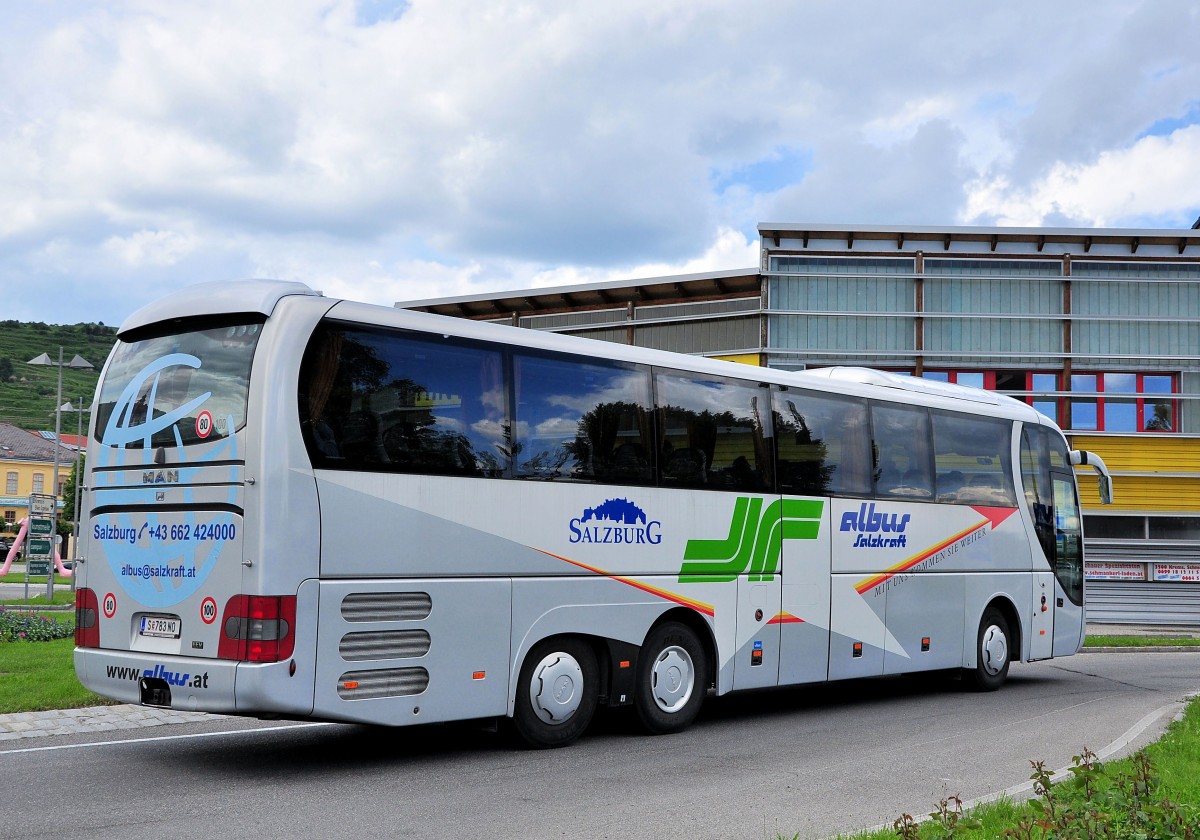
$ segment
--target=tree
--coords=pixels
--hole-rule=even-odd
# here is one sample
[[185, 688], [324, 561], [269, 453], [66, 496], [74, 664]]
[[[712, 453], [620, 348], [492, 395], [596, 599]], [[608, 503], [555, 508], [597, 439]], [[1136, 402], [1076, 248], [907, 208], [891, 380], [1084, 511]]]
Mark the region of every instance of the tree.
[[8, 381], [13, 375], [13, 366], [11, 360], [7, 358], [0, 358], [0, 381]]
[[75, 504], [75, 490], [77, 483], [77, 474], [84, 470], [85, 466], [86, 455], [82, 453], [73, 467], [69, 477], [64, 486], [64, 505], [60, 521], [68, 524], [73, 523], [76, 517]]

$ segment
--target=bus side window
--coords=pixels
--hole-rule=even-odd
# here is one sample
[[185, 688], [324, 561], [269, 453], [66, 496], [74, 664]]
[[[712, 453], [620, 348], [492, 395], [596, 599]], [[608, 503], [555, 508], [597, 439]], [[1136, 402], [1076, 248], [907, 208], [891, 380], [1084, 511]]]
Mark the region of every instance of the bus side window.
[[544, 480], [599, 481], [616, 484], [653, 485], [654, 475], [650, 457], [653, 450], [649, 397], [650, 381], [648, 369], [616, 364], [604, 364], [575, 357], [518, 355], [513, 358], [515, 406], [514, 439], [514, 475], [518, 478]]
[[745, 382], [659, 372], [655, 377], [659, 427], [660, 486], [748, 492], [771, 492], [774, 484], [771, 455], [767, 444], [770, 403], [770, 390]]
[[301, 428], [314, 466], [327, 468], [498, 477], [507, 472], [509, 441], [502, 354], [498, 349], [399, 331], [325, 324], [317, 329], [301, 364], [300, 385]]
[[1007, 421], [969, 416], [950, 412], [933, 411], [933, 429], [935, 448], [936, 497], [939, 502], [1013, 507], [1017, 504], [1013, 485], [1010, 454], [1012, 425]]
[[873, 402], [871, 406], [873, 438], [878, 454], [875, 479], [875, 494], [877, 498], [930, 499], [933, 495], [933, 484], [931, 472], [929, 413], [923, 409]]
[[773, 415], [776, 461], [780, 493], [799, 495], [866, 495], [870, 493], [870, 449], [866, 405], [863, 401], [792, 389], [775, 391]]

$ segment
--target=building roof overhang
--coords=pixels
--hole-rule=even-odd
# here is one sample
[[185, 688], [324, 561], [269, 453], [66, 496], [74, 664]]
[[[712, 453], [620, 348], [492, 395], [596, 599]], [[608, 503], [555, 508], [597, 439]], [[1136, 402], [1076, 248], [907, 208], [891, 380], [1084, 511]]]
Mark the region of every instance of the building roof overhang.
[[760, 277], [757, 268], [742, 269], [615, 281], [580, 285], [498, 292], [395, 303], [396, 307], [440, 314], [479, 319], [510, 317], [515, 313], [520, 316], [623, 307], [629, 304], [645, 305], [755, 296], [760, 293]]
[[1130, 254], [1137, 254], [1140, 248], [1147, 246], [1171, 249], [1182, 255], [1187, 251], [1200, 256], [1200, 230], [1112, 228], [1093, 228], [946, 226], [843, 225], [799, 223], [760, 223], [757, 228], [765, 248], [793, 249], [797, 240], [803, 249], [815, 241], [822, 243], [822, 251], [830, 241], [842, 242], [846, 250], [867, 250], [946, 251], [966, 245], [977, 251], [995, 251], [1002, 246], [1023, 246], [1032, 252], [1041, 252], [1050, 244], [1059, 253], [1065, 251], [1087, 254], [1096, 246], [1116, 246]]

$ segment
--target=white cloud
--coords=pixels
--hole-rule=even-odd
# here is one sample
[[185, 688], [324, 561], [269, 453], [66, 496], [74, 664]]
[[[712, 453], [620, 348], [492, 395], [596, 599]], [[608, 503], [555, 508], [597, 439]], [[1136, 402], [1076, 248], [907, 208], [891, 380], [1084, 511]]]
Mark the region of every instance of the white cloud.
[[130, 236], [124, 237], [112, 237], [105, 241], [103, 249], [127, 265], [134, 267], [150, 266], [159, 267], [171, 266], [195, 250], [197, 244], [194, 237], [174, 231], [142, 230]]
[[1200, 213], [1185, 124], [1163, 139], [1142, 137], [1157, 122], [1194, 115], [1200, 86], [1200, 9], [1186, 0], [1073, 0], [966, 9], [948, 0], [918, 5], [769, 2], [753, 11], [719, 0], [542, 4], [448, 0], [357, 4], [351, 0], [200, 0], [190, 3], [97, 0], [66, 4], [9, 4], [0, 19], [0, 286], [17, 289], [35, 277], [55, 306], [23, 299], [6, 307], [11, 318], [117, 321], [153, 295], [195, 281], [266, 274], [303, 280], [333, 293], [375, 302], [750, 266], [757, 262], [756, 223], [763, 221], [953, 223], [962, 220], [1090, 219], [1110, 224], [1178, 224]]
[[1178, 130], [1167, 136], [1144, 137], [1129, 148], [1103, 152], [1092, 161], [1080, 164], [1056, 163], [1046, 175], [1027, 185], [1014, 184], [1003, 176], [979, 182], [970, 191], [964, 218], [971, 223], [1031, 226], [1060, 223], [1063, 219], [1080, 226], [1149, 226], [1162, 219], [1184, 217], [1200, 208], [1200, 125]]

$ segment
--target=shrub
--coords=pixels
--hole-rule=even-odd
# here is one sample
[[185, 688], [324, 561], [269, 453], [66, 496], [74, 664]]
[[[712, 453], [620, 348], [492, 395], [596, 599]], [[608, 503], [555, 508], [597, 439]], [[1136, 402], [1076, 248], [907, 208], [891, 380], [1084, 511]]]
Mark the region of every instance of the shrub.
[[0, 606], [0, 641], [50, 641], [74, 636], [74, 619], [61, 622], [35, 613], [10, 610]]

